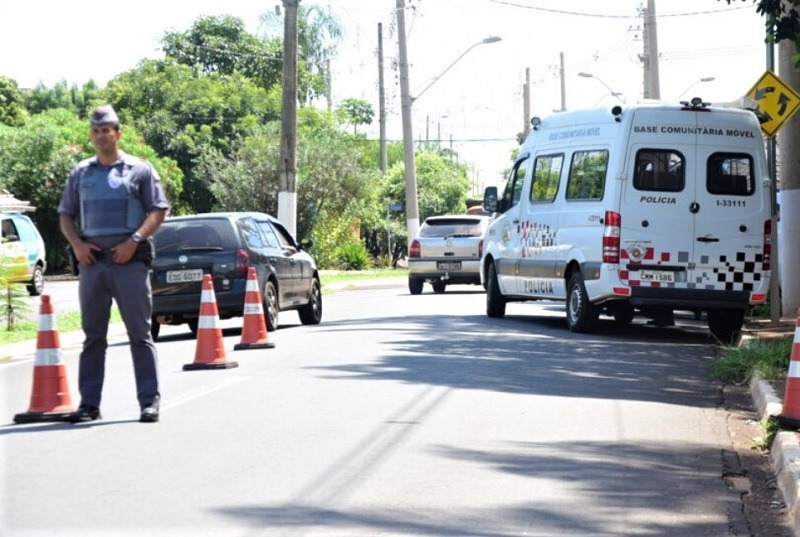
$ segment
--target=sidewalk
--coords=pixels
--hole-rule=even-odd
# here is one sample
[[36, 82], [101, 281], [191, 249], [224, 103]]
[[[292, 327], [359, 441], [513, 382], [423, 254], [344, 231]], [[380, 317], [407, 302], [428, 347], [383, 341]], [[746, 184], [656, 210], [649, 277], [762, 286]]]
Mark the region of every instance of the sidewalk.
[[[797, 431], [783, 430], [777, 433], [770, 450], [770, 456], [778, 487], [783, 496], [795, 535], [800, 536], [800, 442]], [[782, 401], [770, 382], [754, 377], [749, 386], [755, 409], [759, 420], [763, 421], [782, 413]], [[798, 336], [795, 319], [781, 319], [780, 323], [767, 322], [753, 330], [745, 332], [740, 345], [744, 345], [755, 338], [762, 340], [779, 337], [794, 337], [796, 342]]]

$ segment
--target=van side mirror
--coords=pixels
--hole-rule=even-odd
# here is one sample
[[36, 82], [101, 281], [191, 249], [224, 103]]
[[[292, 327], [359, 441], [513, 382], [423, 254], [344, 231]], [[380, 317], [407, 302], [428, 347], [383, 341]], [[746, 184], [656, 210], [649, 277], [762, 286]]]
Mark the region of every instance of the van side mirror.
[[483, 203], [484, 209], [488, 212], [493, 213], [498, 211], [498, 190], [496, 186], [490, 186], [485, 188]]

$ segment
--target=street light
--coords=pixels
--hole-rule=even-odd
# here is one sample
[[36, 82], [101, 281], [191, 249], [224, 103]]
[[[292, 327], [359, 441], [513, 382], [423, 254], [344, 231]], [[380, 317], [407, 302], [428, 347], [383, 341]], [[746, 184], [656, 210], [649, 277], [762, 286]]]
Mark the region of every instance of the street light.
[[610, 95], [614, 96], [624, 104], [626, 104], [626, 100], [622, 97], [622, 93], [614, 91], [611, 87], [606, 84], [602, 79], [590, 73], [583, 72], [579, 72], [578, 76], [586, 78], [592, 78], [596, 80], [602, 84], [609, 91]]
[[715, 77], [711, 76], [713, 77], [707, 77], [699, 78], [701, 79], [695, 81], [680, 93], [678, 95], [676, 99], [677, 100], [692, 88], [696, 85], [700, 83], [710, 82], [715, 80]]
[[412, 121], [412, 104], [461, 59], [476, 46], [498, 42], [502, 38], [495, 36], [490, 36], [472, 45], [459, 56], [415, 97], [410, 94], [409, 86], [408, 67], [404, 13], [404, 0], [397, 0], [397, 25], [399, 52], [399, 64], [403, 139], [405, 178], [405, 190], [408, 243], [409, 248], [419, 229], [419, 213], [414, 152], [414, 145]]

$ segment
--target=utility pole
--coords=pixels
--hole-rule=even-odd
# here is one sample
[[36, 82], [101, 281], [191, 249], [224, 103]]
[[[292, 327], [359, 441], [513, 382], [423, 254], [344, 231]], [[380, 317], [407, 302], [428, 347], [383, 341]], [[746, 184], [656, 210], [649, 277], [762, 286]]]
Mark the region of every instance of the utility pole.
[[378, 55], [379, 63], [378, 67], [379, 73], [379, 115], [380, 159], [380, 167], [382, 174], [386, 174], [388, 166], [388, 153], [386, 135], [386, 120], [387, 116], [386, 112], [385, 101], [384, 70], [383, 46], [382, 31], [382, 24], [378, 22]]
[[396, 0], [397, 27], [398, 37], [401, 102], [404, 160], [407, 231], [407, 243], [409, 248], [419, 229], [419, 210], [418, 205], [413, 133], [412, 126], [412, 108], [413, 98], [410, 93], [409, 70], [407, 52], [405, 22], [405, 0]]
[[644, 66], [643, 73], [643, 97], [646, 99], [660, 99], [660, 88], [658, 56], [657, 33], [655, 0], [647, 0], [647, 8], [644, 14], [643, 35], [643, 54], [639, 56]]
[[564, 54], [562, 51], [560, 54], [560, 66], [559, 70], [561, 89], [561, 111], [566, 111], [566, 93], [565, 70], [565, 65]]
[[[780, 218], [778, 224], [783, 241], [778, 245], [780, 249], [779, 254], [774, 253], [776, 242], [773, 242], [772, 266], [774, 271], [780, 259], [781, 276], [780, 274], [782, 314], [793, 319], [800, 308], [800, 281], [798, 265], [800, 258], [800, 245], [797, 240], [797, 231], [800, 224], [800, 114], [795, 114], [784, 125], [778, 133], [778, 145], [779, 149], [778, 166], [781, 178], [781, 195]], [[800, 87], [800, 73], [794, 64], [791, 56], [798, 54], [800, 50], [792, 40], [784, 39], [778, 45], [778, 74], [787, 84], [795, 88]], [[773, 301], [777, 301], [777, 293], [772, 290]], [[800, 16], [800, 7], [793, 8]]]
[[526, 80], [523, 89], [523, 135], [526, 139], [531, 130], [531, 125], [530, 121], [531, 119], [530, 96], [530, 68], [526, 68], [525, 73]]
[[283, 75], [283, 87], [281, 117], [281, 126], [279, 166], [278, 219], [283, 223], [293, 236], [296, 236], [296, 223], [297, 203], [296, 178], [297, 104], [297, 48], [298, 44], [297, 27], [297, 12], [299, 0], [283, 0], [284, 12]]

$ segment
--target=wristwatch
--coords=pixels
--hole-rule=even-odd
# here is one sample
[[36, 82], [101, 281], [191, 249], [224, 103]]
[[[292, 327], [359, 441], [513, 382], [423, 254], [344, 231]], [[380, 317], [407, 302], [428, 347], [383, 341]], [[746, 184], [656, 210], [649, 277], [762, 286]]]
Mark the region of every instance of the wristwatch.
[[138, 244], [142, 242], [143, 241], [143, 237], [138, 232], [134, 232], [130, 237], [132, 241]]

